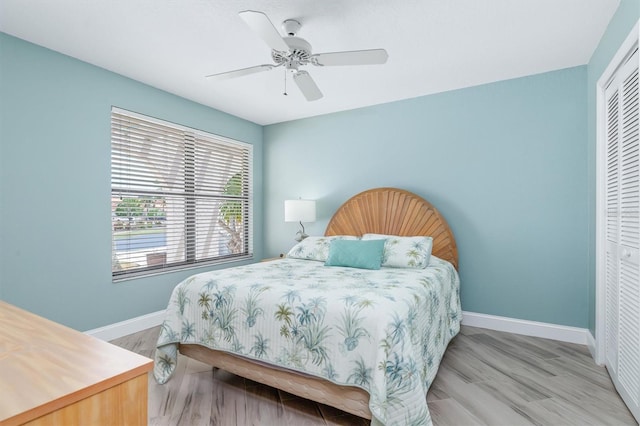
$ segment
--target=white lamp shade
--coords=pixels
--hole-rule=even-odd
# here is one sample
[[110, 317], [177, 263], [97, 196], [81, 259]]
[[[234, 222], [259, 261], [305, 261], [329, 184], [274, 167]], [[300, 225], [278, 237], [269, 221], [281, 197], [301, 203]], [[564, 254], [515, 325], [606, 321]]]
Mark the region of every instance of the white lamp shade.
[[316, 204], [315, 200], [285, 200], [284, 204], [285, 216], [285, 222], [315, 222], [316, 218]]

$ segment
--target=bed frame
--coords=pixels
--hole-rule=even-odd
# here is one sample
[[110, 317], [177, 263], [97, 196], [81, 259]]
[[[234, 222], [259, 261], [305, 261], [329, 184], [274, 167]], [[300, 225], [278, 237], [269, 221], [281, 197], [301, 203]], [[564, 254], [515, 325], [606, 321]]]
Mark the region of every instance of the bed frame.
[[[430, 203], [418, 196], [408, 191], [392, 188], [376, 188], [357, 194], [344, 203], [336, 212], [330, 221], [325, 232], [325, 236], [342, 235], [351, 235], [360, 236], [365, 233], [373, 233], [406, 236], [430, 236], [434, 239], [432, 252], [435, 256], [448, 261], [458, 268], [458, 255], [454, 236], [446, 221]], [[184, 355], [240, 376], [290, 393], [301, 397], [325, 404], [364, 418], [371, 419], [372, 415], [369, 409], [369, 393], [357, 387], [337, 385], [327, 380], [306, 375], [280, 368], [258, 363], [239, 356], [193, 344], [180, 344], [179, 351]]]

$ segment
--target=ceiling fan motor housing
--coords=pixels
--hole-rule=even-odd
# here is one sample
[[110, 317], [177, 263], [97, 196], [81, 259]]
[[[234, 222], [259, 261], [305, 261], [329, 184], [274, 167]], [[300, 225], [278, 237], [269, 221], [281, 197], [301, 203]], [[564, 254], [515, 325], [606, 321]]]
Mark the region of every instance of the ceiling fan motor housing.
[[290, 48], [288, 52], [283, 52], [276, 50], [272, 50], [272, 58], [275, 63], [279, 65], [284, 65], [288, 69], [297, 70], [299, 66], [309, 64], [311, 60], [311, 45], [304, 39], [297, 37], [284, 37], [283, 39]]

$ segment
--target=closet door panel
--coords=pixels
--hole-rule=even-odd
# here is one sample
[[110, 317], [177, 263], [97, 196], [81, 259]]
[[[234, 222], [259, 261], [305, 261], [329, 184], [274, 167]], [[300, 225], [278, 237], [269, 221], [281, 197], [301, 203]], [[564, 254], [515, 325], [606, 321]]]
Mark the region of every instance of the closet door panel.
[[620, 100], [621, 118], [619, 128], [621, 144], [620, 163], [620, 199], [621, 209], [619, 271], [619, 299], [618, 364], [617, 368], [618, 380], [621, 387], [620, 392], [629, 406], [637, 409], [640, 403], [640, 268], [639, 264], [640, 232], [640, 185], [639, 94], [637, 52], [634, 60], [630, 60], [621, 70], [622, 84]]
[[618, 125], [619, 121], [619, 93], [617, 85], [611, 84], [606, 92], [606, 166], [605, 187], [606, 219], [606, 307], [605, 311], [606, 319], [605, 339], [606, 343], [606, 364], [613, 375], [617, 370], [618, 344], [618, 305], [619, 293], [618, 282], [619, 278], [618, 267], [620, 212], [619, 151]]
[[606, 172], [604, 176], [605, 200], [605, 279], [605, 363], [620, 395], [636, 418], [640, 419], [640, 136], [640, 95], [638, 49], [620, 66], [605, 92], [605, 150]]

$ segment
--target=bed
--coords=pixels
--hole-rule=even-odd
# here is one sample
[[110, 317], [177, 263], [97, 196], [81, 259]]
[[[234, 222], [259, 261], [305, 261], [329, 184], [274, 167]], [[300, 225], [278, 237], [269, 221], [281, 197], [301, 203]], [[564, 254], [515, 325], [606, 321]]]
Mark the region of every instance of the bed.
[[[177, 364], [177, 352], [232, 373], [372, 420], [372, 424], [432, 424], [425, 397], [449, 341], [459, 332], [461, 316], [457, 248], [453, 234], [446, 221], [430, 203], [408, 191], [392, 188], [376, 188], [354, 195], [339, 208], [329, 222], [324, 237], [315, 240], [330, 245], [337, 239], [362, 241], [372, 234], [410, 237], [429, 236], [432, 244], [427, 267], [365, 269], [339, 266], [331, 267], [312, 255], [297, 256], [296, 247], [283, 259], [194, 275], [176, 286], [170, 299], [156, 349], [154, 375], [159, 384], [168, 381]], [[384, 240], [385, 250], [389, 251], [388, 240]]]

